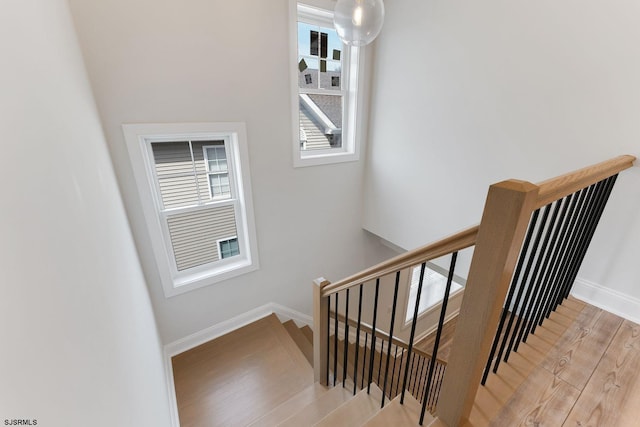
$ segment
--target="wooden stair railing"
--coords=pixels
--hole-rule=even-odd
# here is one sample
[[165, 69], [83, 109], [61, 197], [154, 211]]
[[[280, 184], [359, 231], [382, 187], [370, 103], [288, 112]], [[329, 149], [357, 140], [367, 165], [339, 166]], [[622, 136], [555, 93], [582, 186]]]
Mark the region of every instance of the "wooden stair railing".
[[[396, 275], [390, 324], [383, 327], [389, 332], [377, 337], [389, 341], [388, 349], [393, 342], [400, 271], [423, 264], [411, 333], [406, 352], [411, 356], [425, 262], [451, 254], [451, 263], [429, 375], [425, 390], [429, 389], [437, 357], [437, 348], [458, 251], [475, 246], [447, 368], [437, 402], [436, 414], [441, 422], [450, 426], [458, 426], [467, 420], [484, 372], [488, 370], [496, 346], [498, 322], [502, 326], [506, 313], [514, 307], [511, 298], [515, 289], [537, 298], [532, 319], [524, 319], [526, 332], [567, 296], [583, 259], [618, 173], [634, 165], [634, 156], [621, 156], [535, 185], [524, 181], [510, 180], [492, 185], [489, 189], [480, 225], [470, 228], [444, 239], [398, 256], [335, 283], [318, 278], [314, 283], [314, 370], [316, 380], [327, 386], [329, 375], [329, 348], [331, 299], [335, 310], [351, 321], [344, 322], [344, 336], [348, 337], [350, 325], [362, 330], [362, 286], [376, 287], [371, 328], [373, 345], [375, 349], [378, 293], [381, 278]], [[357, 321], [353, 326], [353, 302], [349, 313], [349, 291], [359, 289]], [[538, 252], [527, 248], [533, 234], [541, 235], [546, 232], [542, 249]], [[551, 222], [536, 226], [539, 209], [545, 208], [545, 218], [553, 203], [554, 208]], [[526, 274], [535, 260], [534, 275], [528, 283], [518, 277], [524, 264]], [[334, 339], [337, 339], [339, 316], [334, 316]], [[562, 276], [562, 286], [545, 283]], [[407, 366], [402, 394], [406, 386], [406, 377], [412, 369]], [[421, 424], [427, 404], [423, 402]], [[580, 249], [567, 249], [575, 242]], [[387, 353], [386, 372], [391, 358]], [[383, 391], [382, 405], [386, 402]], [[566, 270], [559, 274], [560, 267]]]
[[[595, 203], [603, 202], [599, 211], [600, 215], [618, 173], [633, 166], [636, 157], [625, 155], [548, 180], [536, 185], [527, 182], [512, 180], [492, 185], [489, 190], [481, 222], [451, 351], [448, 368], [444, 380], [436, 413], [440, 420], [450, 426], [459, 426], [468, 419], [494, 339], [505, 300], [507, 296], [530, 220], [536, 210], [575, 194], [576, 192], [588, 189]], [[600, 198], [595, 199], [597, 185], [604, 190]], [[591, 236], [598, 222], [596, 218], [590, 231]], [[573, 267], [576, 274], [582, 258]]]
[[[345, 338], [346, 330], [342, 328], [342, 338], [338, 338], [338, 342], [334, 342], [330, 337], [330, 349], [337, 348], [337, 365], [342, 367], [342, 381], [351, 380], [354, 384], [354, 394], [365, 385], [363, 375], [367, 371], [367, 352], [375, 351], [373, 367], [373, 377], [372, 381], [385, 390], [385, 394], [390, 401], [401, 392], [400, 388], [404, 370], [408, 362], [411, 381], [407, 385], [406, 389], [420, 403], [427, 400], [427, 408], [430, 412], [434, 412], [438, 393], [441, 387], [444, 374], [446, 370], [447, 362], [440, 358], [435, 358], [435, 374], [429, 389], [425, 390], [428, 379], [428, 372], [427, 368], [431, 362], [432, 356], [419, 348], [412, 348], [411, 357], [408, 352], [410, 345], [396, 337], [391, 337], [384, 331], [377, 329], [375, 335], [381, 339], [381, 348], [372, 349], [369, 345], [368, 338], [365, 338], [364, 344], [355, 349], [356, 342], [363, 343], [352, 332], [348, 342]], [[385, 345], [390, 345], [393, 350], [389, 353], [393, 362], [385, 383], [383, 385], [381, 379], [382, 371], [381, 366], [384, 359]], [[359, 328], [356, 320], [344, 318], [346, 317], [338, 312], [338, 321], [344, 325], [348, 324], [352, 328]], [[373, 328], [365, 322], [360, 322], [360, 334], [364, 333], [367, 337], [372, 335]], [[334, 373], [334, 378], [340, 377], [341, 369]], [[335, 311], [330, 311], [330, 318], [335, 319]], [[358, 363], [362, 364], [361, 371], [356, 370]], [[330, 350], [330, 364], [332, 353]], [[354, 343], [350, 341], [355, 337]], [[343, 359], [347, 354], [347, 360]], [[351, 349], [347, 351], [346, 346]]]
[[[383, 372], [379, 382], [373, 377], [375, 352], [369, 352], [368, 370], [359, 379], [365, 381], [365, 387], [375, 381], [383, 391], [382, 407], [394, 391], [386, 389], [387, 385], [393, 385], [396, 379], [395, 391], [399, 386], [402, 401], [407, 390], [429, 410], [434, 411], [447, 363], [437, 358], [437, 342], [431, 355], [413, 348], [420, 295], [423, 283], [424, 270], [427, 262], [446, 255], [452, 255], [454, 261], [456, 252], [474, 246], [478, 227], [471, 227], [447, 238], [399, 256], [333, 284], [321, 278], [314, 281], [314, 371], [316, 380], [325, 385], [329, 385], [330, 371], [334, 380], [348, 376], [339, 372], [340, 357], [348, 359], [349, 345], [342, 345], [343, 352], [339, 354], [338, 336], [340, 330], [343, 336], [350, 336], [349, 328], [355, 329], [355, 351], [363, 347], [362, 335], [367, 334], [372, 340], [364, 345], [365, 349], [381, 347], [378, 372]], [[394, 328], [400, 272], [414, 266], [422, 266], [409, 342], [405, 343], [394, 335]], [[395, 287], [390, 324], [380, 325], [376, 315], [380, 280], [386, 276], [395, 276]], [[362, 295], [364, 286], [375, 287], [375, 295], [373, 303], [373, 317], [369, 323], [362, 319]], [[404, 365], [399, 377], [391, 363], [398, 348], [402, 349]], [[357, 316], [353, 300], [349, 308], [350, 290], [357, 292], [358, 301]], [[444, 309], [441, 314], [438, 331], [441, 331], [448, 298], [444, 298], [442, 305]], [[448, 285], [449, 290], [453, 277], [455, 261], [449, 270]], [[342, 369], [346, 371], [346, 363], [342, 361]], [[338, 317], [331, 314], [337, 311]], [[354, 367], [353, 372], [360, 371]]]

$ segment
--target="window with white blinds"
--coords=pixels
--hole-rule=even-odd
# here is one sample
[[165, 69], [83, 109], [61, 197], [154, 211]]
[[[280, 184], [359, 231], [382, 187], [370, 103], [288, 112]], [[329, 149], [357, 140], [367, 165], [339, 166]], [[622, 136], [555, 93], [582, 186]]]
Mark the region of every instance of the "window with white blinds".
[[[203, 132], [174, 132], [188, 125], [123, 125], [137, 180], [148, 185], [140, 190], [151, 196], [145, 210], [150, 232], [156, 236], [154, 248], [159, 270], [164, 273], [163, 284], [168, 296], [228, 278], [257, 268], [255, 233], [248, 189], [249, 187], [247, 165], [242, 159], [247, 157], [244, 141], [244, 126], [232, 123], [208, 126], [219, 131]], [[236, 129], [220, 132], [219, 128], [224, 125]], [[143, 134], [157, 128], [157, 132]]]

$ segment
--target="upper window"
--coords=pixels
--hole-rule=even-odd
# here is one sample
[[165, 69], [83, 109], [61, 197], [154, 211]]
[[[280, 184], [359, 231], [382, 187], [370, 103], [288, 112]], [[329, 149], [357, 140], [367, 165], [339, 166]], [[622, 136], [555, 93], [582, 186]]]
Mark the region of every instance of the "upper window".
[[[425, 267], [418, 311], [418, 317], [425, 313], [442, 302], [447, 282], [447, 271], [435, 271], [439, 269], [434, 265], [429, 264]], [[405, 319], [405, 323], [410, 322], [413, 318], [415, 307], [418, 288], [420, 283], [421, 265], [417, 265], [411, 269], [410, 285]], [[453, 295], [464, 287], [455, 281], [451, 282], [450, 295]]]
[[221, 124], [127, 125], [123, 126], [144, 209], [153, 247], [166, 295], [170, 296], [257, 269], [257, 254], [251, 204], [244, 124]]
[[359, 99], [358, 88], [360, 53], [358, 48], [346, 46], [342, 43], [333, 27], [333, 12], [293, 2], [295, 9], [295, 28], [291, 30], [295, 40], [292, 56], [295, 61], [292, 65], [293, 95], [292, 104], [294, 128], [294, 162], [296, 166], [303, 166], [357, 160], [359, 153], [356, 135]]

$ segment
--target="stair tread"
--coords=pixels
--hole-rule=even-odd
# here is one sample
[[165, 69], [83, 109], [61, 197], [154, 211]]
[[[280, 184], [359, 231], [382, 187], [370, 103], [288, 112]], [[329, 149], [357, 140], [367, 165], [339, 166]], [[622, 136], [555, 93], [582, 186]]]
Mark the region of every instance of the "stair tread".
[[307, 325], [305, 325], [299, 329], [301, 330], [301, 331], [305, 336], [310, 343], [313, 344], [313, 333], [312, 329]]
[[346, 388], [340, 387], [335, 387], [328, 390], [312, 402], [303, 407], [297, 412], [278, 425], [282, 427], [295, 427], [310, 426], [319, 421], [334, 410], [339, 406], [348, 401], [353, 397], [351, 391], [354, 383], [350, 383]]
[[249, 425], [249, 427], [274, 427], [288, 418], [300, 408], [305, 406], [319, 398], [322, 395], [328, 392], [328, 388], [323, 386], [318, 383], [315, 383], [289, 399]]
[[[418, 426], [421, 409], [421, 404], [414, 398], [409, 393], [405, 393], [404, 404], [400, 404], [400, 396], [398, 396], [375, 415], [363, 424], [363, 426], [372, 427], [378, 426], [383, 427], [391, 425], [395, 427], [414, 426]], [[426, 413], [424, 423], [427, 426], [435, 420], [429, 413]]]
[[382, 396], [382, 392], [375, 384], [371, 384], [370, 395], [365, 388], [359, 392], [351, 399], [334, 410], [313, 426], [320, 427], [358, 427], [374, 415], [380, 410]]
[[312, 345], [305, 336], [302, 332], [292, 320], [287, 321], [282, 324], [307, 360], [313, 367], [313, 349]]

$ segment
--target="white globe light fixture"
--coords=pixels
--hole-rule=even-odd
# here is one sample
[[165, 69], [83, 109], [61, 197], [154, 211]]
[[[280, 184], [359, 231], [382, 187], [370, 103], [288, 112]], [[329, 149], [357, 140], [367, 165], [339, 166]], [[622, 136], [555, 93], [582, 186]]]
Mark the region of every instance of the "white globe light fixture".
[[334, 14], [334, 26], [339, 36], [345, 44], [352, 46], [363, 46], [372, 42], [380, 32], [384, 21], [384, 5], [382, 0], [338, 0], [335, 7]]

